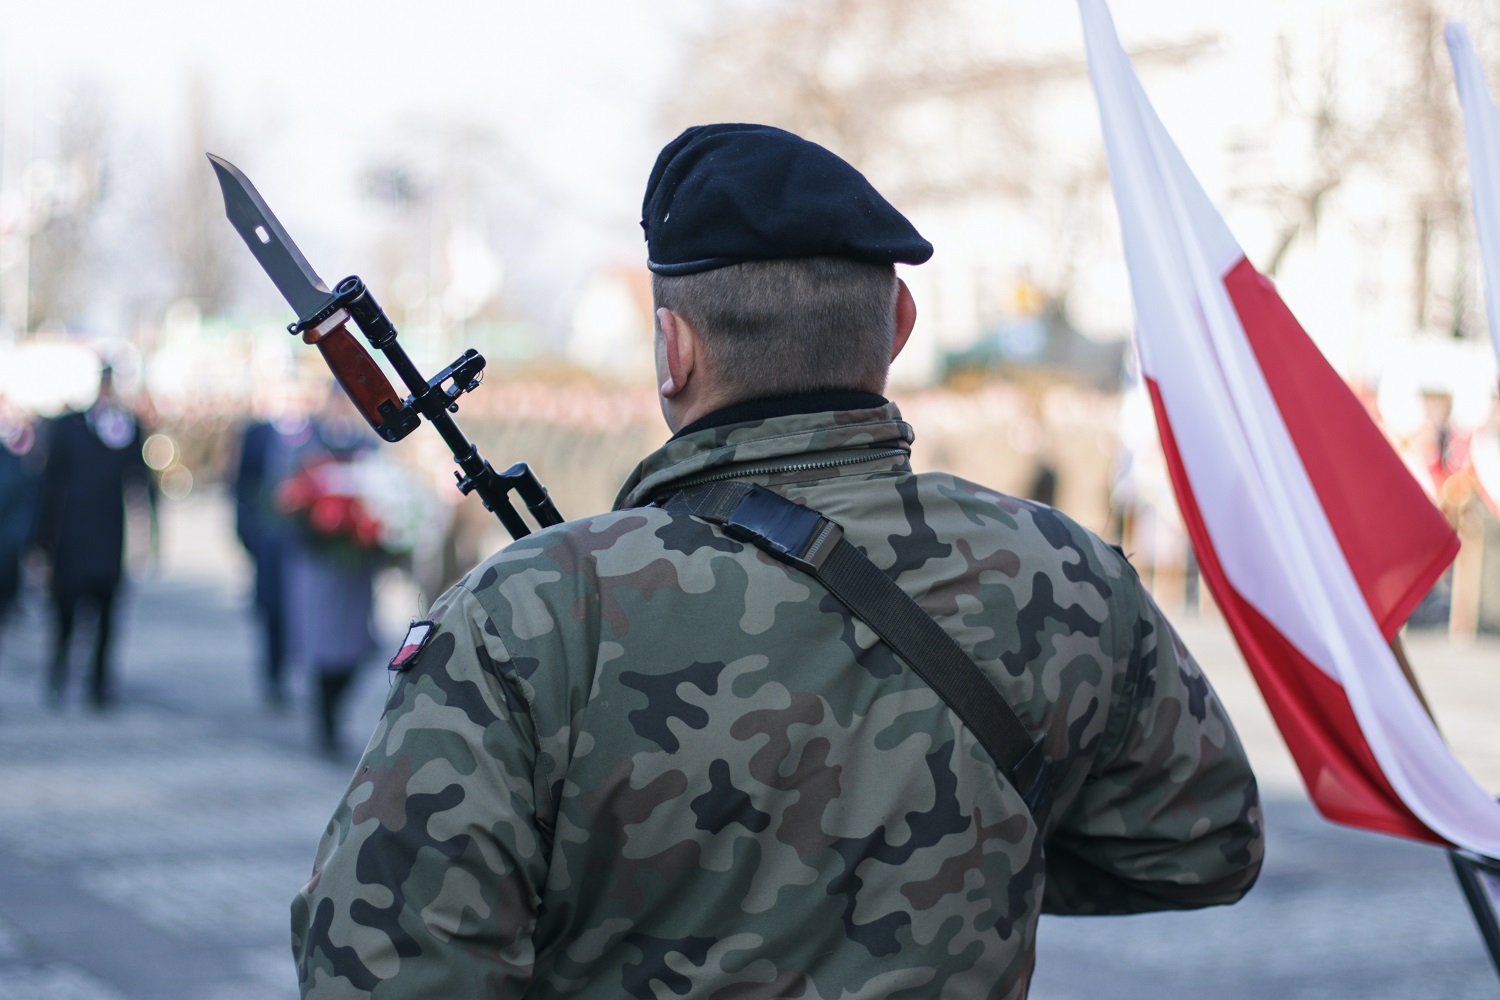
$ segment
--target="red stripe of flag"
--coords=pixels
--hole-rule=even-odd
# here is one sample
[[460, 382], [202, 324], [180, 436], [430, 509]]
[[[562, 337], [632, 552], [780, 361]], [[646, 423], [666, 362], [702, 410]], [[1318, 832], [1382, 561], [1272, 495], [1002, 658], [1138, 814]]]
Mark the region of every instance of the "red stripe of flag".
[[1145, 379], [1153, 405], [1169, 473], [1204, 580], [1226, 620], [1299, 769], [1314, 805], [1331, 821], [1440, 844], [1447, 843], [1433, 834], [1402, 802], [1377, 763], [1340, 685], [1307, 659], [1231, 585], [1219, 561], [1200, 512], [1155, 380]]
[[1224, 283], [1283, 420], [1373, 617], [1387, 640], [1391, 640], [1458, 552], [1459, 541], [1452, 527], [1421, 489], [1352, 391], [1319, 352], [1270, 282], [1243, 258], [1225, 275]]

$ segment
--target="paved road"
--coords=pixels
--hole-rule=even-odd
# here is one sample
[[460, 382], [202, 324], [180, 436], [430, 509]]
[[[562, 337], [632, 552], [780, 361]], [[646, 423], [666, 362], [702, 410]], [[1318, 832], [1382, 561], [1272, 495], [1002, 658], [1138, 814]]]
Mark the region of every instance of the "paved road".
[[[305, 704], [278, 715], [260, 707], [253, 661], [253, 635], [244, 610], [245, 566], [228, 533], [227, 509], [221, 503], [202, 502], [167, 511], [163, 531], [170, 544], [161, 574], [138, 581], [126, 601], [120, 647], [121, 705], [98, 716], [73, 699], [59, 714], [42, 707], [43, 610], [33, 594], [23, 619], [12, 624], [0, 649], [0, 1000], [289, 1000], [297, 995], [289, 947], [288, 904], [310, 869], [315, 844], [352, 772], [353, 757], [333, 762], [316, 753]], [[387, 676], [377, 665], [363, 676], [350, 705], [348, 730], [364, 736], [378, 717]]]
[[[101, 717], [73, 704], [56, 714], [40, 705], [43, 610], [33, 601], [0, 648], [0, 1000], [280, 1000], [297, 995], [287, 943], [288, 903], [308, 870], [314, 845], [348, 779], [351, 761], [329, 761], [314, 754], [303, 709], [279, 716], [258, 708], [244, 605], [244, 569], [229, 541], [226, 510], [211, 497], [174, 507], [165, 524], [169, 548], [161, 574], [138, 583], [124, 612], [122, 707]], [[1285, 755], [1225, 638], [1213, 623], [1187, 620], [1182, 628], [1239, 718], [1268, 791], [1269, 856], [1261, 884], [1235, 908], [1115, 919], [1043, 920], [1035, 1000], [1205, 997], [1253, 1000], [1495, 998], [1500, 989], [1440, 851], [1335, 827], [1317, 819], [1299, 792]], [[1412, 643], [1445, 729], [1487, 787], [1500, 786], [1500, 748], [1492, 736], [1500, 709], [1500, 643], [1455, 650], [1433, 636]], [[386, 679], [378, 668], [367, 673], [350, 709], [350, 730], [368, 731], [379, 711]], [[395, 585], [384, 594], [390, 621], [403, 621], [412, 596]]]

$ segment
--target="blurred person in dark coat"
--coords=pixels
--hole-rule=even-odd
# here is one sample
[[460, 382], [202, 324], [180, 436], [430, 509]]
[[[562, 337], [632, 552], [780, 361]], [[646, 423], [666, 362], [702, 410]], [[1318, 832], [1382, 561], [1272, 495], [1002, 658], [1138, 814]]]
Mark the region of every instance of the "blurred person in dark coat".
[[111, 367], [103, 367], [97, 400], [84, 412], [69, 412], [51, 421], [45, 430], [39, 541], [50, 568], [50, 591], [55, 613], [55, 645], [46, 681], [49, 704], [60, 708], [69, 682], [69, 650], [79, 607], [91, 606], [97, 618], [88, 690], [89, 703], [97, 710], [109, 706], [115, 698], [110, 662], [116, 602], [123, 582], [127, 490], [138, 487], [148, 501], [154, 525], [155, 487], [141, 452], [146, 434], [137, 419], [118, 397]]
[[278, 483], [288, 475], [293, 457], [311, 438], [311, 427], [303, 408], [282, 401], [266, 419], [253, 419], [242, 430], [234, 484], [236, 534], [252, 560], [254, 571], [253, 605], [261, 628], [263, 692], [268, 705], [274, 709], [284, 708], [288, 700], [285, 664], [287, 660], [286, 579], [288, 551], [293, 543], [293, 528], [275, 508], [274, 495]]
[[38, 486], [34, 427], [10, 410], [4, 398], [0, 396], [0, 631], [17, 600], [22, 580], [22, 560], [34, 537]]

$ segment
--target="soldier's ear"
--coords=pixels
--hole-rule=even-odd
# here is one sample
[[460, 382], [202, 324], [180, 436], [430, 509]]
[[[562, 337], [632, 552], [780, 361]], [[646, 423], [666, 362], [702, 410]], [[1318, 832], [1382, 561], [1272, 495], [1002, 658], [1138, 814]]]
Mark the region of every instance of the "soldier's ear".
[[917, 316], [917, 307], [913, 296], [904, 280], [898, 278], [898, 289], [896, 302], [895, 333], [891, 358], [892, 362], [901, 353], [914, 327]]
[[697, 334], [688, 321], [673, 311], [664, 307], [657, 310], [656, 317], [662, 336], [659, 376], [664, 375], [660, 369], [665, 368], [664, 377], [660, 387], [660, 395], [669, 399], [676, 396], [686, 388], [695, 366], [697, 357]]

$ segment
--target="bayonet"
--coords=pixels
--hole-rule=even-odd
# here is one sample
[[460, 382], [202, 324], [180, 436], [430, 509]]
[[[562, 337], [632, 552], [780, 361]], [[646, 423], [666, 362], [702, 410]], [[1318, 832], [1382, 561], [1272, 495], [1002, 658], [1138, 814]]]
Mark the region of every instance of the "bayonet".
[[271, 280], [300, 318], [316, 313], [331, 301], [332, 293], [301, 252], [249, 179], [229, 161], [213, 154], [207, 154], [220, 183], [227, 217]]
[[[335, 377], [373, 429], [386, 441], [400, 441], [426, 417], [448, 444], [460, 469], [454, 474], [461, 493], [477, 492], [515, 539], [530, 532], [507, 496], [514, 489], [538, 523], [544, 526], [562, 521], [546, 490], [524, 462], [497, 473], [464, 436], [449, 414], [458, 410], [458, 397], [478, 386], [486, 360], [472, 348], [430, 381], [422, 376], [398, 342], [394, 326], [357, 275], [346, 278], [330, 291], [247, 177], [226, 159], [207, 153], [221, 185], [227, 217], [298, 317], [287, 329], [319, 348]], [[402, 402], [379, 365], [347, 329], [351, 322], [388, 360], [412, 393]]]
[[391, 383], [367, 351], [345, 327], [350, 316], [314, 270], [249, 179], [230, 162], [213, 154], [207, 154], [219, 179], [227, 217], [278, 290], [297, 314], [299, 321], [288, 328], [319, 348], [335, 377], [372, 428], [387, 441], [400, 440], [420, 423], [420, 418], [402, 403]]

